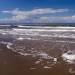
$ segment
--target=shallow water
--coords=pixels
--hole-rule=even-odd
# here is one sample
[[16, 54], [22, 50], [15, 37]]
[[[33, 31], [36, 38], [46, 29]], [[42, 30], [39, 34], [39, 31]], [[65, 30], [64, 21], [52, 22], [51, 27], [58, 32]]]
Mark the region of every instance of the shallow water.
[[71, 75], [75, 74], [75, 27], [36, 27], [30, 27], [26, 26], [26, 27], [22, 29], [22, 26], [21, 28], [5, 29], [0, 29], [0, 66], [1, 74], [4, 75], [26, 75], [24, 74], [31, 75], [51, 75]]

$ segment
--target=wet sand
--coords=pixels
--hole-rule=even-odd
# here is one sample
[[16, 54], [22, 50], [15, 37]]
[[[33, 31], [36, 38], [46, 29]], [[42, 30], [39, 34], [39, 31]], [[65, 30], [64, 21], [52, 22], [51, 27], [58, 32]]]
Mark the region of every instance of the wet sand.
[[[75, 66], [74, 68], [75, 65], [71, 64], [66, 64], [68, 63], [64, 61], [61, 56], [63, 52], [61, 51], [63, 50], [59, 50], [62, 48], [58, 48], [62, 46], [61, 44], [64, 44], [62, 43], [58, 43], [59, 45], [58, 45], [54, 42], [45, 41], [29, 40], [25, 40], [21, 41], [16, 41], [12, 43], [16, 43], [10, 47], [12, 47], [12, 48], [16, 50], [18, 48], [15, 48], [15, 46], [17, 47], [17, 44], [20, 48], [22, 46], [20, 45], [25, 46], [25, 53], [30, 53], [30, 54], [32, 53], [32, 55], [23, 55], [25, 54], [21, 55], [22, 54], [18, 51], [15, 51], [15, 52], [10, 49], [8, 49], [6, 44], [0, 43], [0, 74], [3, 75], [74, 75], [75, 73], [70, 73], [69, 70], [70, 72], [69, 68], [75, 70]], [[39, 52], [43, 50], [46, 53], [50, 55], [52, 57], [56, 58], [58, 58], [54, 60], [53, 58], [51, 58], [51, 59], [45, 56], [46, 57], [41, 57], [41, 55], [38, 56], [36, 53], [35, 51], [37, 51]], [[67, 42], [67, 45], [64, 47], [67, 51], [67, 48], [69, 44]], [[34, 50], [36, 50], [32, 52], [28, 50], [32, 50], [32, 49]], [[54, 46], [56, 47], [53, 47]], [[65, 50], [64, 51], [65, 53]]]

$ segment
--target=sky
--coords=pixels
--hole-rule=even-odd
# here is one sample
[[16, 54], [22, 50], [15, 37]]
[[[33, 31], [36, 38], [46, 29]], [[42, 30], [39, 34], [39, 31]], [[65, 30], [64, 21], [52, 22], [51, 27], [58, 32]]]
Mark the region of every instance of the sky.
[[75, 23], [75, 0], [0, 0], [0, 23]]

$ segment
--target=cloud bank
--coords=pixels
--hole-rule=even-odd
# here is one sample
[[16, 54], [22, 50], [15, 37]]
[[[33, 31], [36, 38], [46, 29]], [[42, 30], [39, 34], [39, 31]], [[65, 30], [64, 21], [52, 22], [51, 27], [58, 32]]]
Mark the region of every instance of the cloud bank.
[[47, 23], [75, 23], [75, 15], [71, 16], [67, 16], [63, 17], [43, 17], [36, 19], [33, 20], [33, 21], [38, 23], [38, 22], [42, 23], [40, 22]]
[[[14, 15], [12, 17], [8, 18], [6, 17], [6, 18], [0, 19], [0, 23], [1, 21], [8, 21], [8, 22], [10, 21], [10, 22], [20, 22], [23, 21], [23, 22], [29, 22], [30, 21], [30, 22], [35, 22], [36, 23], [37, 22], [37, 23], [54, 23], [55, 22], [56, 23], [56, 22], [75, 22], [75, 15], [72, 16], [64, 16], [64, 17], [61, 17], [61, 16], [60, 17], [52, 16], [51, 17], [47, 17], [46, 15], [49, 14], [65, 13], [65, 12], [69, 12], [70, 10], [69, 9], [52, 9], [52, 8], [45, 8], [45, 9], [34, 9], [29, 11], [22, 11], [17, 8], [15, 10], [11, 10], [11, 11], [2, 11], [3, 14], [11, 14], [11, 15]], [[36, 18], [36, 16], [40, 15], [41, 16]], [[44, 14], [45, 16], [42, 16]], [[35, 17], [34, 17], [35, 16]]]

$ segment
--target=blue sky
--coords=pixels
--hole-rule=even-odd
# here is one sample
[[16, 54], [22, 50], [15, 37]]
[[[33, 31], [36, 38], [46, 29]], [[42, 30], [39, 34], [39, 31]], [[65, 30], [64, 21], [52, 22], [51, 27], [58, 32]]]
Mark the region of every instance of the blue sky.
[[25, 23], [23, 22], [27, 23], [31, 22], [36, 23], [45, 23], [43, 22], [48, 23], [64, 23], [62, 22], [67, 23], [75, 23], [75, 0], [0, 0], [0, 23], [9, 22], [21, 22]]

